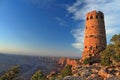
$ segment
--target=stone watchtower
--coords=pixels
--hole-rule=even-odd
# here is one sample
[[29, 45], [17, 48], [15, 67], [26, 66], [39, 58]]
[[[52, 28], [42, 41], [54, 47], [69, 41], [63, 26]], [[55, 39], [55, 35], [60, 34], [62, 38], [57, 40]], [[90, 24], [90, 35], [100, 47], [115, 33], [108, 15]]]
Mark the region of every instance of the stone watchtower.
[[100, 11], [91, 11], [93, 12], [88, 12], [86, 16], [86, 23], [84, 35], [84, 50], [82, 56], [83, 60], [84, 59], [88, 57], [92, 56], [99, 59], [99, 55], [100, 51], [104, 50], [106, 47], [106, 34], [105, 27], [104, 18], [104, 14]]

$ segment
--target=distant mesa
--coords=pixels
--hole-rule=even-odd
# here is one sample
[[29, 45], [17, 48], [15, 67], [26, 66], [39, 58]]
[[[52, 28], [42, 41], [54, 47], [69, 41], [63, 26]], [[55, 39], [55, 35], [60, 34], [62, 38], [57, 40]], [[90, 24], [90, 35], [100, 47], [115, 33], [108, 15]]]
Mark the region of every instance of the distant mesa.
[[99, 53], [106, 48], [106, 32], [105, 27], [104, 16], [103, 12], [99, 11], [94, 11], [96, 10], [89, 12], [88, 12], [86, 16], [86, 23], [84, 37], [84, 50], [82, 54], [82, 58], [84, 61], [84, 59], [92, 56], [94, 59], [98, 59], [99, 61], [100, 57]]

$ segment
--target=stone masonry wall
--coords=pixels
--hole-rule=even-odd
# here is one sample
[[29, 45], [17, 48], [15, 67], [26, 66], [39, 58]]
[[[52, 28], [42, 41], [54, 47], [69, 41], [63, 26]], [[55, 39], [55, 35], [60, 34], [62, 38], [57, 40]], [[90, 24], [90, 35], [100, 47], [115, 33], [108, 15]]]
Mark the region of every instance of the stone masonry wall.
[[93, 12], [88, 12], [86, 16], [86, 23], [84, 37], [84, 50], [82, 56], [82, 58], [85, 58], [91, 56], [96, 56], [94, 55], [100, 52], [100, 51], [105, 49], [106, 45], [106, 34], [104, 20], [104, 14], [102, 12], [98, 11], [91, 11]]

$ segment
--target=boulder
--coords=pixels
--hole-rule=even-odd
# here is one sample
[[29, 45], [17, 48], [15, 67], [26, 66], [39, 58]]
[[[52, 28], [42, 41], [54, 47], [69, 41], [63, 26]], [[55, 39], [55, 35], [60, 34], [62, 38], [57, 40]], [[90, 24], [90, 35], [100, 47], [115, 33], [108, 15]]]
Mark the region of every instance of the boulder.
[[115, 76], [116, 74], [116, 76], [120, 76], [120, 72], [116, 72]]
[[91, 74], [92, 79], [93, 78], [96, 78], [100, 76], [97, 74]]
[[63, 79], [61, 80], [85, 80], [85, 78], [84, 77], [76, 76], [78, 77], [71, 76], [67, 76]]
[[120, 80], [120, 76], [114, 76], [113, 77], [109, 77], [105, 80]]
[[96, 69], [95, 68], [91, 69], [92, 73], [96, 73], [100, 72]]
[[88, 70], [86, 70], [82, 72], [81, 75], [83, 77], [87, 77], [91, 75], [91, 72]]
[[102, 77], [107, 77], [108, 74], [106, 73], [104, 69], [102, 69], [98, 72], [98, 76], [99, 75]]

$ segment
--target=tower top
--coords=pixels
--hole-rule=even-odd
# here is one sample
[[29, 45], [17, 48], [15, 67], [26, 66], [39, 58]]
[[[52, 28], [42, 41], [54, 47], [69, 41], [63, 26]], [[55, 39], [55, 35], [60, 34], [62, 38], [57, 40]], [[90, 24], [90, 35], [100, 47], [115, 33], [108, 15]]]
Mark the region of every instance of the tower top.
[[93, 10], [93, 11], [87, 13], [86, 16], [86, 20], [88, 20], [94, 17], [96, 18], [100, 18], [104, 19], [104, 13], [100, 11]]
[[86, 16], [91, 15], [98, 14], [99, 15], [103, 15], [103, 12], [94, 10], [89, 12], [88, 12]]

